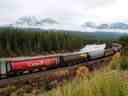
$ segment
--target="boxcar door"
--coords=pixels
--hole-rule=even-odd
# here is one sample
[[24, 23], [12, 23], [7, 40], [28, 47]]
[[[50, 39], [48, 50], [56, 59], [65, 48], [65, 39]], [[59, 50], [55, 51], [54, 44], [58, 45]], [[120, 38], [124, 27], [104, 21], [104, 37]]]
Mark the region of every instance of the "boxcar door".
[[1, 62], [0, 66], [1, 70], [1, 74], [6, 74], [6, 63], [5, 62]]

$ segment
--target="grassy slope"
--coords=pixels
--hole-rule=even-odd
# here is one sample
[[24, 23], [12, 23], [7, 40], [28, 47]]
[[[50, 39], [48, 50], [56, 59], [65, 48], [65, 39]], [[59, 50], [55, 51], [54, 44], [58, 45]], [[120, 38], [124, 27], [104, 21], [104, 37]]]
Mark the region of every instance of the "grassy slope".
[[103, 71], [97, 72], [87, 78], [83, 78], [74, 80], [75, 81], [66, 82], [63, 86], [59, 86], [56, 88], [48, 92], [45, 92], [41, 91], [42, 89], [39, 90], [35, 89], [27, 89], [27, 90], [23, 88], [19, 88], [18, 90], [12, 91], [16, 88], [10, 87], [10, 88], [12, 92], [10, 96], [128, 96], [128, 80], [123, 79], [121, 78], [122, 76], [121, 72], [120, 72], [116, 70], [113, 70], [109, 71]]
[[121, 80], [120, 79], [120, 73], [117, 71], [111, 71], [109, 72], [100, 72], [90, 77], [90, 79], [86, 78], [78, 80], [76, 80], [72, 82], [68, 83], [61, 87], [58, 87], [58, 88], [51, 91], [43, 95], [40, 96], [127, 96], [128, 94], [128, 88], [127, 84], [128, 82]]

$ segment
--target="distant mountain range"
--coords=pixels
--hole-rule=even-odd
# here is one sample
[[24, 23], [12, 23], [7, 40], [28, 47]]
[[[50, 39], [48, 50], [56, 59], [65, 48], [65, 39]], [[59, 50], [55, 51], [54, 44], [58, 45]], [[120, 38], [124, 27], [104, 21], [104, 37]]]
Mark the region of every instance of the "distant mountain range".
[[24, 16], [18, 19], [13, 23], [8, 26], [14, 27], [29, 28], [37, 28], [51, 30], [65, 30], [76, 31], [91, 32], [101, 31], [112, 32], [118, 32], [118, 30], [120, 31], [121, 29], [121, 32], [125, 32], [123, 31], [127, 32], [128, 28], [128, 24], [124, 22], [118, 22], [106, 23], [98, 24], [94, 22], [85, 22], [84, 24], [80, 25], [69, 25], [71, 24], [67, 25], [63, 24], [56, 20], [52, 18], [42, 18], [44, 19], [40, 18], [40, 19], [34, 16]]
[[84, 27], [85, 27], [99, 29], [117, 29], [124, 30], [128, 30], [128, 24], [127, 24], [123, 22], [116, 22], [108, 24], [102, 23], [104, 24], [98, 24], [91, 22], [86, 22], [86, 23], [81, 26]]
[[41, 26], [55, 24], [59, 24], [57, 21], [50, 18], [40, 19], [35, 18], [37, 17], [31, 16], [25, 16], [20, 18], [14, 23], [10, 25], [15, 26]]
[[[32, 32], [44, 32], [48, 31], [55, 32], [66, 32], [78, 35], [91, 39], [95, 38], [101, 40], [117, 40], [120, 36], [125, 35], [125, 32], [127, 35], [128, 29], [128, 24], [127, 24], [123, 22], [118, 22], [108, 23], [98, 24], [94, 22], [85, 22], [84, 24], [76, 26], [72, 25], [64, 25], [58, 21], [52, 18], [37, 18], [33, 16], [27, 16], [22, 17], [18, 19], [13, 23], [7, 26], [8, 28], [8, 26], [14, 28], [12, 27], [16, 28], [14, 27], [21, 29], [19, 28], [26, 30], [28, 30]], [[121, 32], [119, 31], [122, 30]]]

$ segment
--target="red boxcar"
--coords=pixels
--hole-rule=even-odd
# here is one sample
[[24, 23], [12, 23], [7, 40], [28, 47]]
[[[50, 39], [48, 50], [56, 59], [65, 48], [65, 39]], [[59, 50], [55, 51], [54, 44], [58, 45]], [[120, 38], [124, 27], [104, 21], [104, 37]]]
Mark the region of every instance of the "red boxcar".
[[26, 60], [12, 61], [10, 62], [12, 70], [13, 71], [30, 70], [34, 68], [39, 68], [43, 67], [47, 68], [55, 66], [58, 64], [58, 57], [56, 56], [50, 56], [52, 57], [47, 57], [37, 58]]

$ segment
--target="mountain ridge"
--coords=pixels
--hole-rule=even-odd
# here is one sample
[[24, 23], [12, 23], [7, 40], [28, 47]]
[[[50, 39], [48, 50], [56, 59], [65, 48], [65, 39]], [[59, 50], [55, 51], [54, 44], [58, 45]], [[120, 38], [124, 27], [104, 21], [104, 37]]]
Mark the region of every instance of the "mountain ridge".
[[118, 22], [104, 23], [99, 24], [96, 22], [97, 23], [93, 22], [86, 22], [83, 24], [79, 25], [75, 26], [77, 25], [63, 24], [61, 21], [61, 23], [53, 18], [49, 17], [44, 18], [40, 18], [33, 16], [24, 16], [20, 18], [15, 21], [14, 23], [8, 25], [12, 27], [25, 28], [37, 28], [51, 30], [64, 30], [79, 31], [83, 31], [83, 32], [87, 31], [91, 32], [102, 31], [113, 31], [118, 32], [119, 29], [119, 32], [128, 32], [127, 29], [128, 31], [128, 24], [125, 22]]
[[12, 24], [10, 25], [19, 25], [26, 26], [24, 25], [33, 26], [42, 26], [46, 24], [59, 24], [59, 22], [57, 22], [57, 21], [53, 19], [48, 17], [43, 19], [38, 19], [37, 17], [31, 16], [25, 16], [23, 17], [22, 17], [18, 19]]
[[127, 30], [128, 28], [128, 24], [124, 22], [119, 22], [105, 23], [97, 24], [93, 22], [87, 22], [85, 23], [81, 26], [86, 27], [98, 29], [118, 29]]

